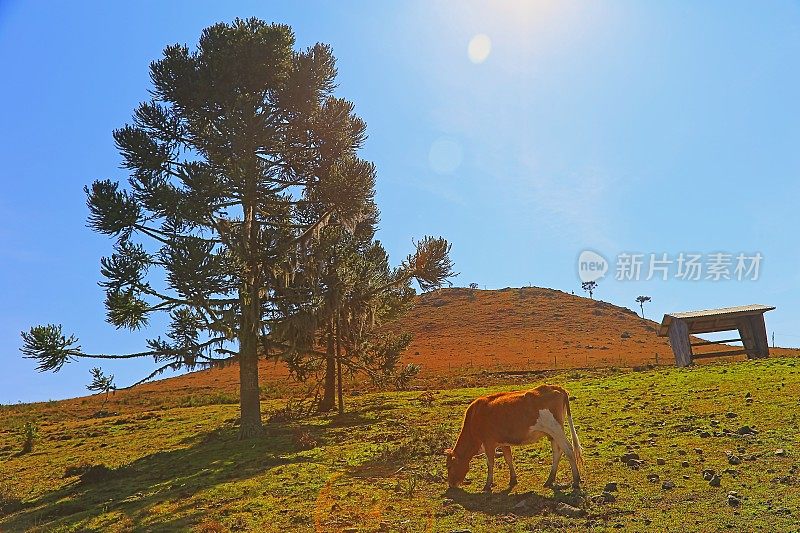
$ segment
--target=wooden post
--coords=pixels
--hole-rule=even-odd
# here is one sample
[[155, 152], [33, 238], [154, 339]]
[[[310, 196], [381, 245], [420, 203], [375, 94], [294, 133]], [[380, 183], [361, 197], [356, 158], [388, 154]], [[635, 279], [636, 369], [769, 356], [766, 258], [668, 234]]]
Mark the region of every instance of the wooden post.
[[757, 351], [756, 345], [754, 339], [754, 332], [752, 326], [752, 322], [748, 316], [737, 319], [737, 327], [744, 347], [747, 351], [747, 358], [750, 359], [756, 357]]
[[755, 348], [754, 357], [759, 358], [767, 358], [769, 355], [769, 347], [765, 325], [764, 314], [759, 314], [761, 315], [751, 316], [750, 319], [751, 329], [753, 334], [754, 348]]
[[688, 327], [685, 321], [681, 319], [674, 318], [670, 324], [668, 332], [670, 344], [675, 356], [676, 366], [681, 367], [685, 367], [692, 364], [692, 352], [689, 338]]

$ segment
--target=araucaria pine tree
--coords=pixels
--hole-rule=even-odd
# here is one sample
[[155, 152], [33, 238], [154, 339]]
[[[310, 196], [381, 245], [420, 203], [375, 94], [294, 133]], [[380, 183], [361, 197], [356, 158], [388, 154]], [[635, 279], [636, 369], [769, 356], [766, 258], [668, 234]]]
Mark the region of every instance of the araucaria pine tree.
[[144, 352], [121, 355], [84, 353], [75, 337], [63, 335], [61, 325], [38, 326], [23, 334], [23, 354], [38, 360], [38, 369], [57, 371], [71, 358], [107, 358], [154, 357], [157, 367], [148, 379], [167, 369], [206, 367], [236, 361], [240, 369], [240, 439], [263, 434], [259, 398], [258, 358], [303, 344], [287, 336], [292, 328], [276, 328], [288, 307], [284, 299], [306, 254], [305, 248], [327, 225], [351, 229], [371, 212], [375, 177], [374, 166], [356, 156], [365, 138], [365, 124], [354, 115], [352, 103], [333, 96], [336, 72], [331, 49], [321, 44], [296, 52], [291, 28], [251, 19], [206, 28], [195, 51], [179, 45], [168, 46], [160, 60], [151, 63], [152, 99], [136, 108], [132, 122], [113, 133], [129, 175], [127, 187], [109, 180], [95, 181], [87, 190], [90, 228], [116, 239], [112, 256], [101, 259], [108, 322], [119, 328], [145, 328], [152, 313], [166, 312], [172, 320], [165, 337], [152, 338]]

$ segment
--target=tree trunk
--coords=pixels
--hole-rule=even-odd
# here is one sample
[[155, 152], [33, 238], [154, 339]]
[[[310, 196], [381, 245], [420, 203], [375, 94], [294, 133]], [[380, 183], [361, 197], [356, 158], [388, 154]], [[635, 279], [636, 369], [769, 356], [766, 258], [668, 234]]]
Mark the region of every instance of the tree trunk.
[[257, 353], [253, 352], [246, 354], [244, 350], [240, 350], [239, 362], [240, 372], [240, 425], [239, 436], [240, 440], [261, 436], [265, 433], [261, 419], [260, 402], [260, 394], [258, 378], [258, 362]]
[[262, 424], [260, 406], [260, 393], [258, 375], [258, 367], [257, 336], [254, 330], [255, 323], [252, 319], [252, 312], [248, 305], [242, 315], [242, 330], [240, 334], [239, 364], [240, 372], [240, 421], [239, 440], [260, 436], [264, 434], [264, 429]]
[[243, 233], [248, 270], [246, 280], [240, 289], [239, 298], [242, 312], [239, 339], [240, 395], [240, 425], [239, 436], [240, 440], [261, 436], [264, 434], [260, 408], [260, 393], [258, 375], [258, 348], [260, 332], [261, 313], [259, 293], [259, 266], [256, 259], [258, 229], [254, 221], [254, 208], [250, 205], [245, 205], [245, 219]]
[[329, 321], [327, 336], [326, 361], [326, 366], [323, 397], [318, 408], [318, 412], [328, 412], [334, 408], [336, 393], [336, 358], [334, 348], [334, 343], [333, 328]]
[[336, 333], [336, 357], [338, 380], [338, 411], [340, 415], [344, 414], [343, 394], [342, 373], [341, 354], [340, 335], [339, 322], [337, 316]]

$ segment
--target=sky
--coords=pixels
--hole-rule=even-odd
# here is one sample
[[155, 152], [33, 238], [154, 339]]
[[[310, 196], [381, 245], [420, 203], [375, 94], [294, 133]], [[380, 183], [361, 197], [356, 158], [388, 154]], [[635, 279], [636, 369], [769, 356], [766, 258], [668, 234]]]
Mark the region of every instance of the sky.
[[[648, 295], [647, 316], [660, 321], [662, 313], [756, 303], [778, 307], [766, 315], [768, 333], [782, 346], [800, 346], [800, 248], [798, 244], [800, 181], [800, 5], [796, 2], [574, 2], [541, 0], [354, 2], [58, 2], [0, 0], [0, 256], [0, 404], [55, 399], [85, 394], [92, 362], [68, 363], [60, 373], [37, 373], [34, 361], [22, 358], [20, 332], [38, 324], [61, 323], [88, 352], [134, 353], [163, 331], [158, 320], [145, 332], [131, 333], [106, 324], [98, 260], [111, 252], [112, 241], [87, 229], [84, 187], [97, 179], [127, 179], [110, 133], [128, 122], [138, 102], [148, 99], [148, 66], [171, 43], [195, 46], [203, 27], [252, 16], [293, 26], [299, 49], [321, 42], [330, 44], [338, 61], [338, 95], [351, 100], [368, 126], [369, 139], [360, 155], [376, 164], [381, 225], [378, 235], [396, 265], [413, 249], [412, 239], [436, 234], [450, 239], [460, 287], [473, 283], [488, 289], [533, 285], [582, 294], [578, 257], [587, 250], [605, 259], [608, 270], [598, 283], [594, 298], [633, 308], [638, 295]], [[152, 370], [151, 360], [102, 364], [123, 386]], [[700, 280], [679, 277], [679, 254], [699, 256]], [[648, 279], [651, 256], [668, 260]], [[740, 254], [751, 271], [737, 280], [736, 267]], [[639, 280], [628, 266], [642, 262]]]

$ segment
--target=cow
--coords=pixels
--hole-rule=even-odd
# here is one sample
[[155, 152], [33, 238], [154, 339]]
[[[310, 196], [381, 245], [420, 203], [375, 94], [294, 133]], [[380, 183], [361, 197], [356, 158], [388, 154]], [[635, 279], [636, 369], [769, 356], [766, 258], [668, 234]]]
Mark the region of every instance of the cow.
[[[487, 463], [487, 480], [483, 490], [491, 493], [496, 448], [500, 447], [510, 472], [509, 489], [517, 483], [511, 450], [511, 446], [534, 443], [547, 436], [552, 446], [552, 467], [544, 487], [553, 487], [562, 452], [568, 457], [572, 472], [573, 488], [578, 490], [580, 482], [579, 466], [583, 467], [582, 450], [571, 416], [568, 393], [563, 387], [552, 385], [542, 385], [528, 391], [502, 392], [481, 397], [473, 401], [466, 410], [460, 433], [453, 449], [444, 450], [447, 458], [448, 482], [453, 489], [462, 483], [468, 471], [471, 458], [485, 452]], [[567, 439], [563, 428], [565, 417], [571, 429], [572, 445]]]

